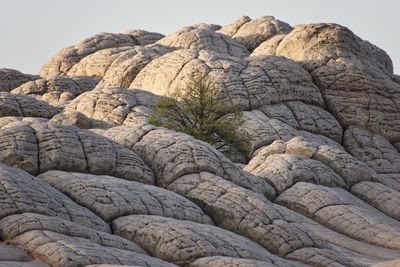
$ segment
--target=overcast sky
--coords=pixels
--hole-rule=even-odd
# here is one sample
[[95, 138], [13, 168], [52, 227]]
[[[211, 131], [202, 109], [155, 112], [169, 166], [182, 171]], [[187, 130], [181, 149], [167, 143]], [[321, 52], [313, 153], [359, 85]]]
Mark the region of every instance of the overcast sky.
[[243, 15], [247, 15], [253, 18], [265, 15], [271, 15], [292, 25], [317, 22], [335, 22], [346, 26], [359, 36], [383, 48], [392, 58], [397, 73], [400, 73], [400, 0], [363, 0], [247, 0], [124, 0], [0, 0], [0, 67], [13, 68], [28, 73], [38, 73], [41, 66], [53, 55], [62, 48], [76, 43], [98, 32], [122, 32], [129, 29], [141, 29], [168, 34], [173, 32], [184, 26], [190, 25], [201, 22], [212, 23], [223, 25], [232, 21]]

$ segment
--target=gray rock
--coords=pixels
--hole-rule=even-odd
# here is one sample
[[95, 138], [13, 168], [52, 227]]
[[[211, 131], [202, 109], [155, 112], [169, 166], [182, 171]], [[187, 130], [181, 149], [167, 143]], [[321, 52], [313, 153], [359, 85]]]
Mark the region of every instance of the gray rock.
[[0, 148], [2, 152], [0, 155], [0, 161], [10, 166], [21, 168], [30, 173], [36, 174], [51, 170], [78, 171], [97, 174], [106, 174], [130, 180], [134, 180], [150, 184], [154, 184], [154, 175], [152, 171], [136, 153], [127, 149], [104, 137], [88, 131], [69, 126], [64, 126], [46, 122], [35, 122], [22, 121], [5, 124], [0, 130]]
[[277, 119], [294, 127], [297, 129], [307, 131], [316, 134], [322, 135], [334, 140], [341, 144], [343, 131], [339, 122], [327, 111], [317, 106], [309, 105], [299, 101], [295, 102], [285, 102], [274, 105], [266, 105], [260, 108], [268, 117]]
[[253, 20], [246, 16], [244, 16], [229, 24], [224, 26], [219, 32], [229, 36], [245, 45], [249, 51], [252, 51], [258, 46], [265, 41], [279, 34], [285, 34], [289, 33], [293, 29], [290, 25], [284, 22], [278, 20], [271, 16], [263, 16], [259, 18]]
[[0, 243], [0, 264], [5, 261], [12, 262], [29, 262], [33, 260], [28, 254], [21, 249], [13, 246], [8, 245], [4, 243]]
[[175, 90], [184, 87], [194, 74], [199, 73], [206, 74], [215, 84], [219, 89], [222, 98], [245, 110], [258, 108], [263, 105], [285, 101], [301, 101], [318, 106], [324, 107], [324, 102], [318, 88], [313, 82], [311, 75], [298, 64], [283, 57], [252, 57], [241, 59], [205, 50], [182, 49], [164, 55], [152, 61], [141, 70], [129, 87], [143, 89], [159, 95], [168, 95]]
[[212, 224], [211, 220], [200, 208], [190, 201], [172, 192], [158, 187], [120, 179], [109, 176], [100, 176], [85, 174], [56, 171], [49, 171], [39, 175], [39, 178], [48, 183], [63, 193], [67, 195], [77, 203], [89, 209], [107, 221], [111, 221], [118, 217], [135, 214], [156, 215], [184, 220], [189, 220], [201, 223]]
[[282, 40], [276, 50], [276, 54], [289, 58], [301, 63], [311, 74], [315, 82], [321, 90], [327, 105], [332, 114], [339, 120], [344, 127], [355, 125], [381, 135], [390, 141], [398, 142], [400, 127], [398, 104], [400, 100], [400, 85], [392, 81], [393, 67], [390, 58], [384, 51], [366, 41], [362, 40], [345, 27], [335, 24], [311, 24], [307, 25], [299, 25]]
[[[314, 140], [319, 143], [326, 144], [339, 149], [343, 149], [340, 144], [331, 139], [324, 136], [315, 134], [294, 128], [289, 120], [283, 121], [282, 117], [278, 119], [271, 118], [263, 113], [261, 110], [243, 111], [243, 123], [239, 126], [238, 130], [249, 137], [250, 141], [250, 155], [255, 155], [255, 152], [262, 147], [270, 144], [277, 140], [289, 141], [293, 138], [300, 136], [310, 140]], [[269, 113], [267, 109], [264, 113]], [[265, 110], [265, 106], [261, 109]]]
[[12, 91], [12, 93], [17, 94], [21, 94], [34, 97], [46, 102], [56, 107], [63, 108], [72, 100], [77, 96], [82, 93], [91, 90], [96, 86], [100, 79], [96, 77], [54, 77], [47, 79], [40, 79], [30, 82], [25, 83]]
[[99, 263], [120, 264], [161, 267], [170, 267], [175, 266], [164, 261], [142, 254], [131, 251], [110, 247], [106, 247], [85, 239], [77, 237], [71, 237], [61, 234], [49, 231], [33, 230], [24, 233], [14, 238], [10, 242], [23, 248], [36, 258], [41, 259], [52, 266], [69, 267], [76, 267]]
[[204, 171], [212, 173], [241, 186], [262, 194], [269, 198], [273, 198], [275, 194], [275, 190], [265, 181], [242, 170], [211, 145], [195, 139], [188, 135], [149, 125], [144, 124], [132, 126], [118, 127], [105, 131], [101, 134], [119, 143], [125, 147], [133, 150], [143, 158], [155, 172], [158, 186], [166, 187], [176, 179], [185, 174], [198, 173]]
[[240, 43], [227, 36], [214, 31], [214, 30], [204, 26], [200, 24], [200, 25], [185, 27], [178, 31], [170, 35], [165, 37], [157, 42], [159, 44], [176, 49], [185, 49], [206, 50], [237, 57], [245, 57], [249, 55], [247, 48]]
[[32, 117], [51, 118], [60, 112], [59, 108], [54, 107], [43, 101], [41, 101], [29, 96], [12, 94], [8, 92], [0, 92], [0, 117], [9, 116]]
[[225, 256], [270, 261], [270, 257], [277, 258], [257, 244], [243, 237], [211, 225], [206, 225], [156, 216], [138, 215], [132, 215], [119, 218], [113, 221], [112, 226], [115, 233], [131, 240], [139, 244], [144, 248], [152, 255], [165, 260], [181, 265], [187, 264], [199, 258], [210, 256]]
[[261, 245], [273, 253], [278, 255], [283, 256], [300, 248], [313, 246], [316, 241], [304, 228], [291, 224], [289, 220], [282, 215], [282, 211], [280, 207], [272, 203], [259, 194], [246, 190], [210, 173], [202, 172], [199, 174], [192, 174], [183, 176], [168, 186], [168, 189], [173, 191], [191, 200], [196, 203], [211, 216], [214, 221], [218, 226], [245, 236]]
[[152, 43], [162, 37], [162, 35], [157, 33], [153, 33], [141, 30], [137, 30], [135, 31], [131, 31], [124, 34], [102, 33], [95, 35], [84, 40], [78, 44], [62, 49], [41, 68], [40, 76], [47, 78], [54, 76], [63, 76], [67, 74], [70, 69], [84, 58], [89, 55], [103, 49], [124, 47], [128, 46], [145, 45]]
[[86, 239], [103, 246], [117, 248], [132, 251], [146, 255], [148, 254], [144, 250], [134, 243], [123, 238], [100, 231], [92, 229], [77, 223], [65, 220], [60, 218], [31, 213], [23, 213], [8, 216], [0, 220], [0, 234], [2, 239], [8, 241], [26, 232], [37, 230], [49, 231], [74, 237], [77, 237]]
[[266, 157], [260, 153], [255, 157], [254, 157], [244, 169], [245, 170], [253, 174], [266, 180], [271, 183], [279, 194], [283, 192], [298, 182], [307, 182], [326, 186], [335, 187], [347, 188], [346, 184], [343, 179], [330, 168], [319, 161], [302, 155], [284, 154], [274, 154]]
[[192, 267], [223, 267], [227, 266], [234, 267], [246, 266], [247, 267], [265, 267], [286, 266], [302, 266], [301, 264], [297, 264], [293, 262], [287, 261], [270, 261], [272, 262], [254, 260], [250, 259], [245, 259], [230, 257], [214, 256], [212, 257], [206, 257], [198, 259], [187, 266]]
[[352, 238], [376, 245], [394, 249], [399, 249], [400, 245], [400, 222], [385, 215], [361, 201], [345, 190], [338, 188], [330, 188], [308, 183], [299, 182], [287, 190], [277, 197], [276, 202], [316, 220], [322, 224], [327, 226]]
[[65, 112], [78, 112], [93, 120], [106, 123], [115, 126], [124, 124], [125, 125], [140, 122], [146, 122], [152, 111], [152, 109], [160, 97], [148, 92], [142, 90], [136, 89], [108, 88], [103, 88], [84, 93], [80, 95], [67, 106], [64, 108]]
[[91, 228], [106, 232], [110, 232], [109, 226], [95, 214], [73, 202], [67, 197], [49, 185], [21, 170], [9, 167], [0, 163], [0, 179], [2, 187], [0, 193], [1, 206], [0, 215], [0, 220], [11, 215], [26, 213], [35, 213], [52, 216], [71, 221], [76, 222]]
[[20, 72], [16, 70], [11, 69], [1, 68], [0, 71], [0, 92], [4, 92], [2, 91], [8, 92], [17, 87], [27, 82], [35, 80], [40, 78], [39, 76], [35, 75], [25, 74]]

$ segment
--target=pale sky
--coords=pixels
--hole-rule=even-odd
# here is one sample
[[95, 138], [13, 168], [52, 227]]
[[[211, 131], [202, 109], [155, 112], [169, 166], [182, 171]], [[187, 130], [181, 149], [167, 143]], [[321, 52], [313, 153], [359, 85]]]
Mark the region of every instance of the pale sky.
[[265, 15], [271, 15], [292, 25], [319, 22], [334, 22], [346, 26], [359, 36], [384, 49], [393, 59], [396, 74], [400, 72], [400, 0], [381, 0], [377, 1], [365, 0], [249, 0], [162, 0], [155, 1], [137, 0], [0, 0], [0, 68], [14, 68], [26, 73], [38, 73], [42, 65], [61, 48], [77, 43], [85, 38], [100, 32], [123, 32], [129, 29], [141, 29], [168, 34], [178, 30], [182, 27], [202, 22], [224, 25], [243, 15], [255, 18]]

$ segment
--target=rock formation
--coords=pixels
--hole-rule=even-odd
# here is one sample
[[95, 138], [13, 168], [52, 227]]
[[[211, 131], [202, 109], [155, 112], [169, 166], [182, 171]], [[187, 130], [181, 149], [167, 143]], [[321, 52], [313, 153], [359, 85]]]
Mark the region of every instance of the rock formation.
[[[0, 266], [46, 267], [186, 266], [190, 267], [293, 266], [399, 266], [400, 256], [400, 76], [394, 74], [391, 59], [383, 50], [362, 39], [343, 26], [324, 23], [292, 26], [270, 16], [253, 19], [244, 16], [225, 26], [204, 23], [185, 27], [167, 36], [142, 30], [133, 30], [118, 34], [101, 33], [61, 50], [41, 68], [40, 76], [24, 74], [11, 69], [0, 69]], [[160, 98], [188, 84], [193, 74], [206, 74], [217, 87], [221, 100], [230, 102], [243, 111], [243, 121], [237, 130], [250, 137], [248, 159], [227, 156], [216, 148], [191, 136], [148, 124], [152, 109]]]

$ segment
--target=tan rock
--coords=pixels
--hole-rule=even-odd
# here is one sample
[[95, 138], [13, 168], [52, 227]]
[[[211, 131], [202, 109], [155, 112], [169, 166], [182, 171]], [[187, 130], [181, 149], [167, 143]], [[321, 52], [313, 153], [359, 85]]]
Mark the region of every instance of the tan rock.
[[0, 180], [2, 185], [0, 193], [1, 206], [0, 215], [1, 219], [11, 215], [25, 213], [37, 213], [49, 216], [52, 216], [71, 221], [76, 222], [91, 228], [106, 232], [110, 232], [109, 226], [95, 214], [73, 202], [67, 197], [49, 185], [21, 170], [9, 167], [0, 163]]
[[95, 121], [102, 122], [106, 124], [117, 126], [122, 124], [127, 125], [139, 122], [146, 122], [151, 114], [153, 106], [161, 98], [148, 92], [142, 90], [136, 89], [108, 88], [104, 88], [102, 89], [97, 89], [82, 94], [65, 107], [65, 112], [78, 112]]
[[[104, 74], [102, 81], [98, 85], [99, 88], [106, 87], [117, 87], [128, 88], [131, 84], [135, 78], [138, 73], [148, 64], [153, 60], [163, 55], [172, 51], [174, 49], [157, 44], [152, 45], [131, 47], [131, 48], [120, 53], [118, 55], [108, 67]], [[93, 54], [94, 59], [97, 57], [97, 53]]]
[[245, 46], [231, 38], [223, 34], [218, 33], [208, 27], [200, 24], [200, 25], [185, 27], [178, 31], [170, 35], [163, 38], [156, 43], [176, 49], [185, 49], [206, 50], [237, 57], [245, 57], [249, 55], [249, 52]]
[[23, 233], [11, 240], [11, 243], [20, 246], [36, 258], [40, 259], [52, 266], [68, 267], [73, 266], [82, 266], [99, 263], [120, 264], [161, 267], [170, 267], [175, 266], [164, 261], [142, 254], [131, 251], [110, 247], [102, 246], [89, 240], [77, 237], [71, 237], [50, 231], [34, 230]]
[[206, 257], [198, 259], [187, 266], [192, 267], [226, 267], [224, 266], [237, 267], [243, 266], [250, 267], [264, 267], [285, 266], [301, 266], [303, 265], [288, 261], [281, 261], [283, 260], [277, 261], [271, 260], [271, 262], [248, 259], [235, 258], [231, 257], [214, 256], [212, 257]]
[[54, 78], [44, 79], [40, 79], [30, 82], [25, 83], [12, 91], [12, 93], [17, 94], [21, 94], [34, 97], [44, 101], [56, 107], [61, 107], [62, 109], [66, 105], [77, 96], [82, 93], [91, 90], [96, 86], [99, 81], [99, 78], [93, 77], [75, 77], [71, 78], [67, 77], [56, 77]]
[[170, 130], [145, 124], [128, 126], [116, 127], [103, 132], [102, 135], [112, 139], [125, 147], [133, 150], [143, 158], [155, 172], [157, 179], [157, 186], [166, 187], [176, 179], [185, 174], [198, 173], [204, 171], [215, 174], [238, 185], [262, 194], [269, 198], [275, 197], [275, 190], [265, 181], [242, 170], [233, 163], [220, 152], [209, 144], [195, 139], [188, 135]]
[[79, 43], [79, 44], [64, 48], [51, 58], [42, 68], [40, 72], [40, 76], [47, 78], [54, 76], [66, 75], [71, 68], [87, 56], [99, 50], [110, 48], [115, 48], [128, 46], [143, 45], [149, 44], [154, 42], [162, 37], [162, 35], [157, 33], [153, 33], [141, 30], [135, 30], [137, 31], [132, 31], [125, 34], [101, 33], [88, 38]]
[[289, 33], [293, 29], [290, 25], [284, 22], [278, 20], [271, 16], [263, 16], [259, 18], [253, 20], [246, 16], [243, 16], [219, 30], [219, 32], [225, 34], [242, 43], [246, 46], [249, 51], [252, 51], [263, 42], [279, 34], [285, 34]]
[[148, 254], [144, 250], [134, 243], [126, 239], [87, 227], [77, 223], [61, 219], [61, 218], [47, 216], [34, 213], [22, 213], [8, 216], [0, 220], [1, 238], [8, 241], [26, 232], [37, 230], [44, 230], [74, 237], [77, 237], [86, 239], [103, 246], [117, 248], [132, 251], [146, 255]]
[[200, 208], [190, 201], [172, 192], [158, 187], [120, 179], [109, 176], [99, 176], [86, 174], [55, 171], [49, 171], [39, 175], [39, 178], [48, 183], [63, 193], [67, 195], [77, 203], [87, 208], [107, 221], [111, 221], [118, 217], [136, 214], [155, 215], [184, 220], [188, 220], [201, 223], [212, 224], [211, 220]]
[[330, 188], [308, 183], [299, 182], [287, 190], [277, 197], [276, 202], [282, 205], [284, 205], [305, 215], [336, 231], [340, 232], [352, 238], [376, 245], [394, 249], [399, 249], [400, 245], [400, 222], [396, 220], [386, 216], [358, 199], [347, 191], [339, 188]]
[[10, 116], [31, 117], [51, 118], [60, 112], [59, 108], [54, 107], [43, 101], [41, 101], [29, 96], [12, 94], [8, 92], [0, 92], [0, 117]]
[[180, 265], [187, 264], [199, 258], [210, 256], [226, 256], [270, 261], [270, 257], [276, 258], [266, 250], [257, 244], [243, 237], [211, 225], [206, 225], [185, 221], [156, 216], [138, 215], [132, 215], [119, 218], [113, 221], [112, 226], [115, 233], [131, 240], [139, 244], [153, 255], [157, 257]]
[[299, 101], [323, 107], [324, 102], [318, 88], [314, 84], [310, 74], [299, 65], [292, 61], [281, 57], [252, 57], [244, 59], [239, 58], [204, 50], [193, 50], [182, 49], [164, 55], [152, 61], [143, 68], [129, 87], [143, 89], [159, 95], [167, 95], [175, 90], [185, 86], [192, 76], [198, 73], [206, 74], [219, 88], [221, 97], [245, 110], [258, 108], [263, 105], [285, 101]]
[[2, 91], [8, 92], [27, 82], [35, 80], [40, 78], [39, 76], [35, 75], [25, 74], [20, 72], [16, 70], [11, 69], [1, 68], [0, 71], [0, 92], [4, 92]]
[[135, 152], [131, 151], [104, 137], [88, 131], [69, 126], [59, 125], [47, 122], [36, 122], [20, 121], [6, 124], [0, 131], [0, 148], [2, 152], [0, 155], [0, 161], [10, 166], [21, 168], [33, 174], [37, 174], [50, 170], [78, 171], [97, 174], [107, 174], [130, 180], [134, 180], [150, 184], [154, 184], [154, 175], [152, 171]]
[[393, 142], [398, 142], [400, 127], [398, 104], [400, 100], [400, 85], [392, 81], [393, 68], [391, 60], [385, 52], [368, 42], [362, 40], [345, 27], [335, 24], [311, 24], [307, 25], [299, 25], [282, 40], [276, 50], [276, 54], [292, 59], [302, 64], [311, 74], [315, 82], [321, 90], [327, 105], [332, 114], [341, 122], [342, 126], [347, 127], [353, 125], [364, 128], [381, 135]]

